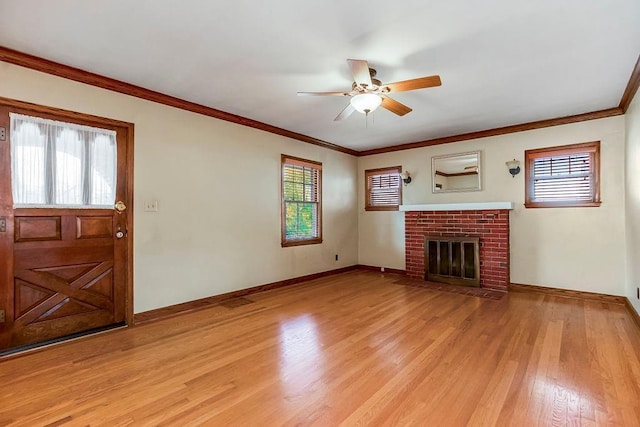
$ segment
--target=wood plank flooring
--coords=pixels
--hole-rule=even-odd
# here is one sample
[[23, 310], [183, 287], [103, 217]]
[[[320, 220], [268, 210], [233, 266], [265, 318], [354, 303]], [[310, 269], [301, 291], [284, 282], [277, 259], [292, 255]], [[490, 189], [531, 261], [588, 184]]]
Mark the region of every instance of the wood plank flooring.
[[220, 305], [189, 314], [62, 344], [43, 351], [0, 362], [0, 425], [42, 426], [47, 425], [273, 426], [396, 425], [439, 426], [640, 425], [640, 332], [622, 305], [529, 293], [511, 293], [498, 301], [403, 285], [397, 277], [368, 271], [355, 271], [244, 297], [252, 303]]

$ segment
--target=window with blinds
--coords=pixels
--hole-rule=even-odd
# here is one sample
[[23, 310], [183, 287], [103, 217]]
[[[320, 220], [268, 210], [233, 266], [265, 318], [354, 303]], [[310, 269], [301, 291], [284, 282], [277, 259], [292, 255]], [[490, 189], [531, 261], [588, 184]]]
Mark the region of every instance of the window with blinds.
[[321, 204], [321, 184], [322, 164], [320, 163], [294, 157], [282, 155], [281, 160], [282, 186], [282, 246], [289, 246], [322, 243]]
[[600, 141], [525, 151], [525, 172], [526, 184], [525, 207], [557, 207], [600, 206], [599, 177], [599, 163]]
[[365, 170], [365, 195], [366, 199], [365, 206], [365, 210], [369, 211], [382, 210], [398, 210], [402, 200], [402, 181], [400, 175], [403, 169], [399, 166], [391, 167], [369, 170]]

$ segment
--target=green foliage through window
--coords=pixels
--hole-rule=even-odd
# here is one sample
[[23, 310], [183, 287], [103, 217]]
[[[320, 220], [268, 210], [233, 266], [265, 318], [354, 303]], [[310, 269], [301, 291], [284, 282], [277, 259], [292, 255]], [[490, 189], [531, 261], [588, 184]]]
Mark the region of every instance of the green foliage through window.
[[291, 158], [283, 156], [282, 173], [283, 214], [284, 218], [283, 237], [283, 244], [289, 242], [299, 242], [310, 240], [314, 242], [320, 238], [320, 187], [321, 165], [299, 159]]

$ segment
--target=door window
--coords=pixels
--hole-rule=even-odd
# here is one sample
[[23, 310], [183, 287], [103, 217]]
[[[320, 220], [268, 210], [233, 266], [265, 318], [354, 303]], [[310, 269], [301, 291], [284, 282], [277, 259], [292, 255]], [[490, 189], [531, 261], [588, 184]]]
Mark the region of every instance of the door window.
[[116, 177], [116, 135], [115, 131], [11, 113], [11, 162], [13, 199], [15, 207], [73, 207], [112, 208], [115, 201]]

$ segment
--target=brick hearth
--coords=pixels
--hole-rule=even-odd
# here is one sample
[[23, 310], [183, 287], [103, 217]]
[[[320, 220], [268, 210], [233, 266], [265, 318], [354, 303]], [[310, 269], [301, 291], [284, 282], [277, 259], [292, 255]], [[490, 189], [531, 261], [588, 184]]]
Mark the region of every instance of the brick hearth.
[[412, 278], [423, 279], [425, 275], [424, 260], [424, 236], [457, 237], [480, 237], [480, 287], [506, 291], [509, 283], [509, 210], [460, 210], [456, 211], [405, 211], [405, 239], [406, 269], [407, 275]]

